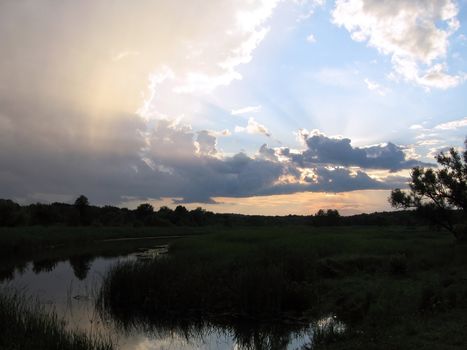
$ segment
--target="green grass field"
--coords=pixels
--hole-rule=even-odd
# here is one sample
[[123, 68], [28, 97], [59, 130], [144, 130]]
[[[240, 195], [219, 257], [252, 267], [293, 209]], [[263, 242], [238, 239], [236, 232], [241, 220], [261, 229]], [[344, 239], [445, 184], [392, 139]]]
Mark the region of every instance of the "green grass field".
[[278, 228], [262, 227], [258, 228], [227, 229], [206, 235], [178, 240], [171, 245], [169, 257], [146, 263], [125, 263], [112, 270], [106, 278], [100, 296], [100, 307], [125, 323], [140, 320], [160, 323], [201, 318], [216, 324], [228, 322], [306, 321], [332, 314], [347, 324], [348, 330], [343, 336], [322, 337], [316, 346], [328, 349], [464, 349], [467, 340], [467, 245], [456, 244], [450, 234], [419, 228], [395, 227], [338, 227], [334, 228], [284, 227]]

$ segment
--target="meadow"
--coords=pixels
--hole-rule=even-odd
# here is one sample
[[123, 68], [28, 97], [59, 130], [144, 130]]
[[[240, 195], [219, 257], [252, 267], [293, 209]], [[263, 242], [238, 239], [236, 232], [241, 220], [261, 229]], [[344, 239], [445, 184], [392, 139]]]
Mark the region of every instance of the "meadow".
[[333, 227], [319, 228], [302, 226], [224, 229], [208, 234], [176, 241], [171, 245], [168, 257], [148, 262], [128, 262], [116, 266], [106, 275], [99, 299], [99, 309], [125, 324], [152, 323], [159, 326], [182, 323], [208, 322], [215, 325], [230, 324], [236, 325], [269, 323], [302, 324], [330, 315], [345, 323], [347, 331], [341, 334], [325, 334], [315, 338], [314, 348], [339, 349], [462, 349], [467, 342], [467, 245], [455, 243], [450, 235], [444, 232], [420, 227]]

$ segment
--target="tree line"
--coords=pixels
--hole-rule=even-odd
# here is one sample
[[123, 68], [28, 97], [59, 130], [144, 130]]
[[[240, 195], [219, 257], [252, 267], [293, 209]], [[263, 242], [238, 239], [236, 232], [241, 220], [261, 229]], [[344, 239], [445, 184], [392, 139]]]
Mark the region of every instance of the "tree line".
[[21, 205], [9, 199], [0, 199], [0, 226], [51, 226], [55, 225], [64, 226], [106, 226], [110, 227], [127, 226], [154, 226], [200, 226], [211, 225], [234, 226], [292, 225], [336, 226], [343, 225], [411, 225], [424, 224], [424, 220], [414, 215], [413, 211], [384, 212], [347, 216], [343, 216], [335, 209], [322, 209], [311, 215], [298, 215], [272, 216], [214, 213], [200, 207], [190, 210], [179, 204], [174, 210], [164, 205], [156, 210], [150, 203], [142, 203], [135, 209], [122, 208], [108, 205], [98, 206], [90, 204], [86, 196], [81, 195], [72, 204], [55, 202], [50, 204], [38, 203], [25, 205]]

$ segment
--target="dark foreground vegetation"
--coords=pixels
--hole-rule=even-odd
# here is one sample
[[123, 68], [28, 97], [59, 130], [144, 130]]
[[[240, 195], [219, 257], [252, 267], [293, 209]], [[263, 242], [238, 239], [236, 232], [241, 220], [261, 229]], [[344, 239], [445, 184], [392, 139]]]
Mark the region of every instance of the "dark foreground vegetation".
[[38, 306], [31, 307], [23, 297], [6, 293], [1, 293], [0, 298], [0, 349], [11, 350], [30, 350], [34, 349], [49, 350], [111, 350], [114, 348], [110, 341], [98, 337], [94, 337], [81, 333], [67, 330], [63, 322], [56, 317], [53, 313], [47, 312], [42, 308]]
[[392, 191], [389, 200], [393, 207], [406, 209], [413, 208], [422, 216], [428, 219], [439, 227], [442, 227], [449, 232], [459, 241], [467, 240], [467, 137], [464, 143], [465, 148], [462, 154], [454, 148], [450, 148], [448, 152], [441, 152], [435, 158], [438, 164], [438, 169], [418, 167], [414, 167], [411, 172], [408, 191], [403, 191], [399, 188]]
[[169, 256], [150, 262], [124, 263], [111, 270], [105, 279], [99, 298], [99, 308], [126, 324], [149, 322], [158, 325], [206, 320], [215, 324], [236, 324], [274, 322], [303, 324], [327, 315], [334, 315], [348, 326], [345, 334], [320, 337], [318, 346], [328, 349], [464, 349], [467, 340], [467, 245], [454, 243], [451, 237], [427, 229], [399, 227], [377, 228], [354, 227], [316, 228], [294, 226], [285, 228], [225, 229], [220, 233], [194, 237], [176, 241], [171, 247]]

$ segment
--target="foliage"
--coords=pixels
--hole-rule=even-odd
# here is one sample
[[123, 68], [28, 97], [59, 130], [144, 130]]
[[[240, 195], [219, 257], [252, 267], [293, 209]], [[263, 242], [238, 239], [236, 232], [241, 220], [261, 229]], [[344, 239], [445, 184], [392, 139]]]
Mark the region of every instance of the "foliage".
[[74, 206], [79, 213], [80, 223], [83, 225], [87, 225], [90, 223], [89, 214], [89, 201], [87, 197], [83, 195], [81, 195], [74, 201]]
[[15, 226], [25, 220], [22, 216], [21, 206], [14, 202], [9, 200], [0, 199], [0, 226]]
[[347, 325], [349, 335], [322, 340], [332, 344], [319, 344], [326, 349], [398, 349], [403, 344], [411, 344], [403, 348], [446, 349], [464, 349], [467, 338], [464, 328], [467, 321], [467, 283], [463, 277], [467, 264], [466, 245], [452, 245], [449, 238], [428, 230], [396, 227], [376, 228], [317, 228], [288, 226], [281, 228], [225, 229], [218, 233], [176, 241], [171, 247], [169, 257], [145, 263], [123, 263], [106, 275], [100, 297], [100, 307], [125, 324], [132, 325], [139, 322], [154, 322], [158, 325], [174, 322], [189, 322], [200, 317], [219, 324], [227, 319], [241, 323], [249, 320], [256, 324], [269, 320], [281, 320], [291, 325], [298, 320], [305, 323], [327, 315], [335, 315]]
[[13, 201], [0, 199], [0, 226], [89, 226], [122, 227], [160, 227], [179, 226], [200, 227], [216, 225], [230, 227], [249, 226], [305, 225], [322, 226], [351, 225], [409, 225], [426, 224], [409, 211], [372, 213], [349, 216], [341, 216], [336, 209], [320, 210], [314, 215], [303, 216], [299, 215], [274, 216], [248, 215], [228, 213], [213, 213], [200, 207], [190, 210], [179, 204], [174, 210], [164, 205], [156, 211], [150, 203], [142, 203], [135, 210], [106, 205], [101, 207], [90, 204], [86, 196], [80, 196], [74, 204], [60, 203], [55, 202], [50, 204], [37, 203], [21, 206]]
[[440, 167], [437, 169], [418, 167], [413, 168], [411, 174], [411, 179], [409, 185], [410, 189], [408, 192], [397, 189], [393, 190], [389, 199], [392, 206], [398, 208], [416, 208], [421, 214], [452, 233], [459, 240], [464, 239], [466, 234], [464, 225], [456, 225], [456, 214], [460, 211], [462, 223], [465, 222], [467, 211], [467, 139], [465, 145], [466, 148], [462, 155], [452, 147], [448, 153], [441, 152], [435, 157]]
[[79, 209], [85, 208], [89, 206], [89, 201], [87, 197], [83, 195], [81, 195], [75, 200], [74, 205], [75, 207]]
[[339, 212], [335, 209], [330, 209], [326, 210], [320, 209], [313, 217], [313, 223], [318, 226], [332, 226], [339, 225], [341, 222], [341, 217]]

